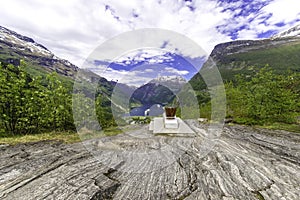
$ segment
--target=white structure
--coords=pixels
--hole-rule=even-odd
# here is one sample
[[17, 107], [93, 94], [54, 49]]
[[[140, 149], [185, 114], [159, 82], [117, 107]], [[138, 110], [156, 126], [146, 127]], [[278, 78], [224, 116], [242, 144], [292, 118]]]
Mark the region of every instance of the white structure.
[[151, 122], [149, 126], [149, 130], [154, 132], [152, 133], [155, 134], [167, 134], [185, 136], [195, 136], [195, 134], [193, 130], [182, 120], [180, 118], [176, 117], [174, 119], [170, 119], [166, 118], [165, 113], [164, 113], [163, 117], [155, 117]]
[[167, 118], [165, 113], [163, 113], [163, 119], [164, 125], [166, 129], [177, 129], [179, 126], [178, 120], [176, 116], [174, 118], [170, 119]]
[[163, 114], [164, 110], [162, 106], [159, 104], [155, 104], [151, 106], [151, 107], [144, 111], [144, 116], [157, 116]]
[[144, 116], [149, 116], [150, 110], [151, 109], [147, 109], [146, 111], [145, 109]]

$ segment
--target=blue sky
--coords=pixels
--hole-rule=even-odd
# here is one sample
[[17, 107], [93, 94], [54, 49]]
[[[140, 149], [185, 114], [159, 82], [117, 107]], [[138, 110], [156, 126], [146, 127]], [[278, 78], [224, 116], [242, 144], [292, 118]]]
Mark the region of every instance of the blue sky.
[[[159, 67], [171, 67], [177, 69], [179, 73], [178, 74], [183, 76], [187, 79], [191, 78], [189, 73], [187, 72], [197, 73], [197, 69], [190, 64], [185, 58], [177, 54], [168, 52], [162, 55], [156, 55], [149, 57], [141, 58], [140, 56], [136, 56], [132, 58], [129, 58], [121, 60], [117, 62], [105, 63], [103, 63], [103, 61], [94, 60], [95, 64], [95, 66], [103, 65], [108, 65], [108, 67], [114, 70], [121, 70], [125, 69], [128, 70], [132, 70], [142, 65], [146, 65], [150, 68], [155, 68], [156, 63], [157, 64], [161, 66]], [[205, 57], [201, 58], [197, 58], [201, 64], [205, 62]], [[201, 61], [202, 58], [202, 62]]]
[[[126, 1], [112, 0], [86, 0], [30, 0], [24, 1], [16, 0], [2, 1], [1, 3], [0, 25], [8, 28], [30, 37], [45, 46], [57, 56], [68, 60], [80, 67], [84, 67], [83, 63], [95, 49], [104, 42], [125, 32], [146, 28], [154, 28], [171, 30], [184, 35], [194, 41], [208, 54], [212, 51], [213, 47], [217, 44], [234, 40], [267, 38], [277, 33], [288, 29], [300, 23], [300, 1], [296, 0], [206, 0], [130, 0]], [[189, 57], [184, 52], [178, 53], [160, 53], [146, 57], [138, 53], [129, 58], [125, 56], [123, 61], [119, 60], [110, 64], [107, 71], [104, 75], [109, 79], [122, 79], [126, 72], [131, 71], [140, 65], [148, 64], [154, 67], [153, 62], [157, 61], [160, 66], [186, 78], [190, 78], [194, 72], [193, 67], [184, 62], [184, 58]], [[111, 63], [107, 60], [101, 62], [94, 62], [94, 66], [88, 66], [102, 72], [106, 66], [105, 62]], [[142, 79], [143, 75], [135, 72], [129, 79]], [[166, 41], [162, 41], [157, 48], [163, 48], [168, 45]], [[196, 59], [203, 61], [200, 57], [190, 57]]]
[[[202, 65], [206, 60], [206, 57], [197, 57], [193, 58], [193, 63], [199, 63], [199, 66], [195, 66], [187, 60], [185, 56], [175, 53], [166, 52], [162, 53], [153, 53], [153, 51], [150, 55], [148, 51], [143, 51], [143, 55], [139, 52], [130, 56], [126, 55], [126, 58], [122, 57], [114, 62], [104, 62], [101, 60], [94, 60], [94, 67], [90, 68], [91, 70], [104, 76], [109, 80], [118, 81], [136, 86], [139, 86], [148, 82], [153, 79], [157, 78], [159, 76], [180, 76], [188, 80], [194, 76], [199, 70]], [[102, 70], [101, 66], [107, 66], [106, 70]]]

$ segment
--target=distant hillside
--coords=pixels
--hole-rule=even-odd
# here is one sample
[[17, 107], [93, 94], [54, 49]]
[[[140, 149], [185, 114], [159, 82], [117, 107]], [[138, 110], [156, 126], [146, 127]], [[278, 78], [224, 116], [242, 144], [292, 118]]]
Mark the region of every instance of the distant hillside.
[[175, 96], [181, 89], [186, 82], [182, 77], [176, 76], [162, 76], [152, 80], [148, 83], [136, 89], [132, 95], [132, 97], [131, 101], [134, 102], [139, 102], [142, 104], [162, 104], [164, 105], [171, 102], [175, 97]]
[[[233, 80], [236, 74], [241, 74], [252, 75], [254, 71], [256, 71], [268, 64], [271, 67], [278, 73], [284, 73], [290, 70], [300, 72], [300, 40], [298, 26], [269, 39], [259, 40], [246, 40], [234, 41], [216, 45], [210, 56], [214, 61], [219, 70], [224, 81]], [[198, 73], [189, 81], [195, 90], [202, 90], [206, 87], [200, 75]], [[207, 63], [205, 63], [203, 68], [207, 68]]]
[[15, 65], [19, 65], [19, 60], [22, 59], [28, 63], [31, 67], [28, 71], [34, 74], [41, 74], [45, 72], [50, 72], [54, 71], [61, 75], [68, 77], [73, 77], [78, 70], [78, 67], [77, 67], [68, 61], [57, 57], [45, 47], [42, 45], [37, 43], [32, 39], [28, 37], [19, 34], [4, 27], [0, 26], [0, 61], [10, 63]]
[[148, 83], [135, 90], [132, 96], [131, 102], [139, 102], [142, 104], [166, 104], [174, 99], [175, 96], [171, 90], [164, 86], [156, 83]]
[[45, 77], [48, 73], [55, 72], [59, 75], [58, 77], [63, 83], [71, 92], [73, 89], [73, 85], [76, 74], [80, 71], [80, 83], [76, 85], [76, 89], [81, 92], [85, 93], [85, 95], [91, 98], [94, 98], [94, 90], [91, 86], [91, 82], [100, 84], [97, 91], [97, 95], [99, 94], [105, 97], [102, 102], [103, 106], [110, 108], [111, 104], [111, 95], [113, 91], [114, 87], [116, 83], [108, 81], [104, 78], [99, 76], [93, 72], [81, 69], [66, 60], [59, 58], [42, 45], [37, 43], [32, 39], [26, 36], [21, 35], [4, 27], [0, 27], [0, 62], [5, 63], [12, 64], [16, 66], [20, 65], [20, 60], [24, 60], [27, 64], [27, 65], [25, 70], [29, 73], [34, 76], [40, 76]]
[[[32, 39], [0, 26], [0, 62], [5, 66], [11, 64], [18, 67], [21, 63], [21, 60], [25, 61], [25, 71], [31, 76], [29, 77], [41, 76], [43, 81], [40, 84], [46, 87], [48, 82], [46, 78], [47, 75], [52, 72], [56, 72], [58, 76], [54, 76], [61, 84], [62, 88], [66, 88], [67, 92], [65, 99], [72, 99], [72, 94], [76, 93], [80, 93], [76, 98], [82, 98], [81, 102], [92, 102], [95, 98], [96, 112], [100, 116], [98, 119], [102, 127], [106, 127], [113, 126], [115, 123], [112, 114], [111, 106], [115, 106], [115, 113], [122, 113], [125, 109], [118, 102], [122, 102], [122, 98], [126, 93], [119, 92], [120, 98], [113, 102], [111, 98], [116, 83], [109, 81], [102, 77], [88, 70], [81, 69], [66, 60], [59, 58], [42, 45], [37, 43]], [[70, 108], [65, 112], [72, 116], [71, 106], [70, 101], [68, 105], [63, 108], [65, 109]], [[16, 81], [22, 77], [15, 76]], [[83, 92], [83, 97], [80, 97], [81, 93]], [[126, 88], [125, 84], [122, 89]], [[84, 112], [88, 112], [86, 108]]]
[[180, 76], [161, 76], [157, 78], [150, 81], [150, 83], [154, 83], [162, 85], [168, 88], [173, 92], [176, 94], [178, 93], [186, 82], [186, 80]]
[[281, 32], [272, 36], [271, 39], [283, 38], [290, 37], [300, 37], [300, 24], [298, 25], [297, 25], [291, 28], [286, 31]]
[[60, 79], [71, 88], [72, 88], [73, 81], [77, 73], [80, 70], [82, 75], [85, 76], [86, 80], [90, 82], [98, 81], [102, 87], [103, 92], [110, 96], [113, 89], [113, 83], [112, 83], [90, 71], [79, 69], [78, 67], [66, 60], [60, 58], [56, 56], [44, 46], [35, 42], [32, 38], [27, 37], [17, 33], [4, 27], [0, 26], [0, 62], [12, 64], [16, 66], [20, 65], [20, 60], [24, 60], [27, 64], [26, 71], [35, 76], [37, 75], [44, 76], [49, 73], [54, 72], [58, 74]]

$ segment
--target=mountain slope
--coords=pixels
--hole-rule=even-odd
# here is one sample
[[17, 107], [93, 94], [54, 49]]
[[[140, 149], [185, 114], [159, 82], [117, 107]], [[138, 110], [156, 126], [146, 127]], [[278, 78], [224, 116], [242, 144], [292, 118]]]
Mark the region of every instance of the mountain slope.
[[150, 81], [150, 83], [154, 83], [162, 85], [168, 88], [173, 92], [176, 94], [178, 93], [186, 82], [186, 80], [180, 76], [161, 76], [157, 78]]
[[172, 100], [173, 100], [175, 96], [171, 90], [164, 86], [156, 83], [148, 83], [135, 90], [133, 94], [132, 93], [132, 97], [131, 101], [134, 102], [139, 102], [142, 104], [166, 104]]
[[[59, 76], [58, 78], [69, 88], [71, 89], [76, 75], [79, 71], [83, 79], [89, 82], [93, 82], [97, 81], [100, 83], [102, 92], [110, 96], [113, 89], [114, 84], [92, 72], [87, 70], [80, 69], [76, 66], [68, 61], [60, 58], [56, 56], [44, 46], [35, 42], [34, 40], [26, 36], [17, 33], [4, 27], [0, 26], [0, 62], [12, 64], [16, 66], [20, 65], [20, 60], [24, 60], [27, 64], [26, 69], [27, 72], [34, 76], [39, 75], [44, 76], [49, 73], [53, 72], [57, 72]], [[85, 87], [83, 83], [81, 87]]]
[[281, 33], [276, 34], [270, 38], [273, 39], [281, 38], [290, 37], [300, 37], [300, 24], [298, 25], [297, 25], [293, 27], [286, 31], [281, 32]]
[[[224, 43], [216, 45], [210, 56], [214, 61], [219, 70], [224, 81], [233, 80], [236, 74], [242, 74], [251, 75], [260, 68], [269, 65], [277, 73], [284, 73], [290, 70], [300, 72], [300, 58], [299, 54], [300, 50], [300, 38], [296, 27], [290, 30], [295, 30], [295, 32], [289, 31], [279, 37], [261, 40], [243, 40]], [[206, 88], [206, 86], [198, 72], [190, 81], [191, 84], [195, 90], [202, 90]], [[208, 68], [208, 62], [204, 64], [203, 69]], [[288, 34], [293, 36], [286, 37]]]
[[135, 102], [139, 102], [143, 104], [162, 104], [164, 105], [171, 102], [175, 97], [175, 96], [181, 89], [186, 82], [182, 77], [176, 76], [162, 76], [152, 80], [148, 83], [136, 89], [132, 95], [132, 101]]
[[19, 34], [4, 27], [0, 26], [0, 61], [10, 63], [15, 65], [19, 65], [19, 60], [22, 59], [32, 66], [28, 71], [34, 74], [41, 74], [45, 72], [50, 72], [55, 71], [59, 74], [68, 77], [74, 77], [79, 68], [68, 61], [57, 57], [45, 47], [42, 45], [37, 43], [32, 39], [28, 37]]
[[115, 83], [107, 80], [90, 71], [79, 68], [68, 61], [57, 57], [45, 47], [42, 45], [37, 43], [32, 39], [0, 26], [0, 62], [5, 64], [12, 64], [15, 66], [20, 66], [20, 60], [24, 60], [26, 62], [25, 69], [32, 77], [37, 76], [41, 76], [45, 78], [46, 75], [52, 72], [57, 72], [58, 76], [54, 77], [61, 81], [63, 85], [68, 91], [69, 95], [73, 93], [82, 93], [91, 100], [100, 96], [100, 103], [102, 115], [104, 116], [101, 123], [106, 124], [106, 122], [112, 123], [112, 115], [111, 106], [115, 104], [116, 112], [120, 112], [124, 109], [111, 100], [111, 96], [114, 89]]

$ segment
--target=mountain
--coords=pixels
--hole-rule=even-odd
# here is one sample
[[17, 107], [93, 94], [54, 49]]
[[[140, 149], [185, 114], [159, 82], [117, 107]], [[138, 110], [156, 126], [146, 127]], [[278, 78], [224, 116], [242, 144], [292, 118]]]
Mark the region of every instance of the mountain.
[[159, 84], [153, 83], [148, 83], [144, 85], [135, 90], [131, 98], [131, 102], [139, 102], [144, 105], [145, 104], [166, 104], [174, 99], [175, 96], [171, 90], [164, 86]]
[[297, 25], [293, 27], [286, 31], [284, 31], [280, 33], [274, 35], [270, 38], [273, 39], [283, 38], [290, 37], [300, 37], [300, 24], [298, 25]]
[[46, 72], [50, 72], [55, 71], [59, 74], [68, 77], [74, 77], [74, 76], [78, 70], [78, 68], [67, 60], [61, 59], [56, 56], [44, 46], [35, 42], [34, 40], [28, 37], [19, 34], [15, 32], [4, 27], [0, 26], [0, 61], [3, 62], [10, 63], [15, 65], [19, 65], [20, 58], [28, 63], [31, 67], [28, 71], [35, 74], [40, 74]]
[[180, 76], [160, 76], [155, 79], [152, 80], [148, 83], [153, 83], [162, 85], [168, 88], [173, 92], [176, 94], [178, 93], [186, 82], [186, 80]]
[[114, 89], [118, 88], [119, 91], [120, 89], [123, 93], [127, 94], [130, 94], [134, 92], [135, 89], [138, 89], [134, 86], [130, 86], [123, 83], [111, 81], [109, 82], [113, 85]]
[[[12, 64], [15, 66], [20, 66], [20, 60], [24, 60], [26, 63], [25, 70], [32, 76], [40, 76], [45, 77], [48, 73], [57, 72], [58, 76], [56, 76], [69, 91], [70, 93], [74, 92], [75, 93], [79, 92], [92, 99], [99, 96], [101, 97], [100, 105], [102, 109], [101, 110], [103, 117], [100, 122], [104, 126], [105, 126], [113, 121], [111, 106], [114, 106], [115, 113], [122, 114], [125, 109], [122, 105], [119, 105], [125, 95], [122, 90], [118, 93], [120, 98], [116, 98], [114, 102], [111, 97], [116, 83], [107, 80], [90, 71], [79, 68], [68, 61], [57, 57], [43, 45], [37, 43], [32, 39], [0, 26], [0, 62], [7, 64]], [[127, 89], [129, 88], [122, 84], [122, 89]], [[77, 77], [78, 71], [80, 75]]]
[[[69, 88], [73, 88], [73, 83], [76, 75], [80, 70], [81, 79], [88, 82], [99, 82], [101, 89], [101, 93], [105, 94], [110, 96], [113, 89], [114, 84], [92, 72], [87, 70], [80, 69], [76, 66], [68, 61], [60, 58], [56, 56], [44, 46], [36, 42], [31, 38], [27, 37], [1, 26], [0, 27], [0, 62], [12, 64], [16, 66], [20, 65], [20, 60], [24, 60], [27, 64], [26, 68], [25, 70], [29, 73], [34, 76], [39, 75], [44, 76], [48, 73], [55, 72], [59, 75], [58, 78]], [[88, 84], [82, 84], [82, 88], [78, 88], [84, 90], [88, 93], [90, 89], [86, 88]]]
[[[299, 57], [300, 48], [299, 25], [279, 34], [278, 36], [267, 39], [259, 40], [241, 40], [224, 43], [216, 45], [210, 56], [217, 66], [224, 81], [233, 80], [236, 74], [243, 74], [251, 76], [256, 71], [266, 65], [268, 65], [273, 68], [276, 73], [284, 73], [288, 70], [300, 72], [300, 55]], [[198, 73], [189, 81], [195, 90], [202, 90], [206, 88], [206, 86], [202, 78]], [[208, 69], [210, 64], [210, 60], [203, 65], [202, 70]]]
[[130, 108], [128, 108], [128, 99], [130, 99], [132, 93], [135, 91], [136, 87], [127, 85], [122, 83], [118, 83], [113, 81], [110, 81], [110, 85], [111, 83], [113, 87], [112, 96], [111, 100], [110, 98], [112, 104], [116, 105], [117, 107], [121, 108], [122, 111], [129, 112]]
[[146, 84], [136, 89], [132, 95], [132, 101], [137, 102], [139, 102], [144, 105], [147, 104], [147, 105], [151, 104], [161, 104], [165, 105], [168, 103], [172, 102], [175, 97], [175, 95], [179, 92], [186, 82], [186, 80], [181, 77], [177, 76], [161, 76], [157, 78], [152, 80]]

